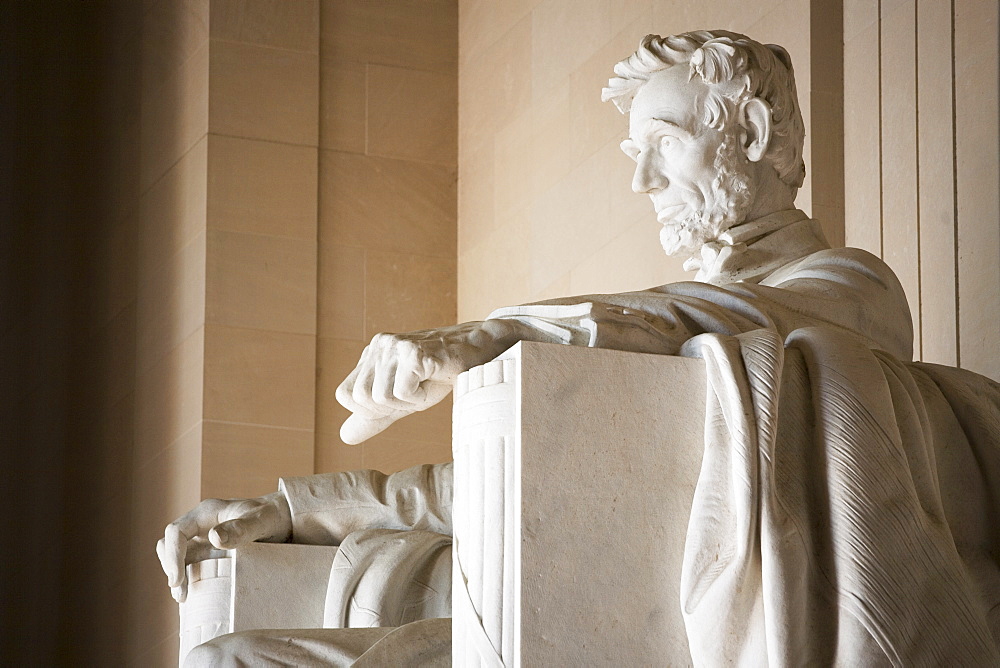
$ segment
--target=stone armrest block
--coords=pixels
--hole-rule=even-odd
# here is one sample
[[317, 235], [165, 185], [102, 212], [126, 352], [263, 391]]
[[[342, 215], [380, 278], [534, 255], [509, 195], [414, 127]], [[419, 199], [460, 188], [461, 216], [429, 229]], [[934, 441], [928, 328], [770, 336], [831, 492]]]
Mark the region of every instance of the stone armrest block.
[[701, 360], [536, 343], [521, 342], [494, 361], [461, 374], [455, 388], [453, 447], [455, 464], [453, 603], [453, 666], [638, 665], [691, 665], [680, 607], [680, 574], [691, 502], [702, 460], [706, 396], [705, 366]]
[[289, 544], [251, 543], [243, 547], [227, 551], [226, 557], [201, 561], [188, 566], [189, 591], [186, 602], [180, 604], [180, 666], [194, 647], [215, 637], [232, 632], [257, 629], [322, 628], [328, 580], [337, 547]]

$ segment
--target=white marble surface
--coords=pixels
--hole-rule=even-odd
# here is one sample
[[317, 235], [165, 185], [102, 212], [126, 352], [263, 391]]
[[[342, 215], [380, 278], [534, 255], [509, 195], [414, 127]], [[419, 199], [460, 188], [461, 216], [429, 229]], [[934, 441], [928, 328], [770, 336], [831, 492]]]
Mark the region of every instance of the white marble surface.
[[194, 563], [187, 567], [188, 589], [186, 601], [179, 603], [181, 644], [179, 659], [182, 666], [192, 647], [223, 634], [254, 629], [279, 629], [322, 628], [327, 588], [332, 564], [337, 551], [337, 547], [291, 544], [250, 543], [227, 552], [227, 556]]
[[[455, 407], [455, 589], [453, 650], [453, 665], [688, 665], [690, 661], [680, 603], [681, 569], [691, 501], [701, 462], [705, 401], [705, 369], [700, 360], [522, 342], [493, 362], [471, 370], [458, 378]], [[468, 605], [458, 602], [466, 594]]]

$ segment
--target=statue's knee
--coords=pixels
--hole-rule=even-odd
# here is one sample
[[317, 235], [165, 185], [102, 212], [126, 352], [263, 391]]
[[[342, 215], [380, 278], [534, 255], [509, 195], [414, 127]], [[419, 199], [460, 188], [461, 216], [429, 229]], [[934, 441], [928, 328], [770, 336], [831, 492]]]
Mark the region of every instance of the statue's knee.
[[237, 660], [236, 654], [233, 650], [231, 639], [229, 635], [224, 635], [197, 646], [189, 652], [184, 662], [184, 668], [200, 668], [237, 666], [241, 665]]

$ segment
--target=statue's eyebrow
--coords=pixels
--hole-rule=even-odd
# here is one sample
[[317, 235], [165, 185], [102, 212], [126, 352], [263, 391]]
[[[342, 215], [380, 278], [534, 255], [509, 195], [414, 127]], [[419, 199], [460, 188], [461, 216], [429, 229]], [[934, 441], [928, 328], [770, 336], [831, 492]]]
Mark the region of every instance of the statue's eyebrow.
[[681, 134], [683, 138], [688, 139], [692, 138], [695, 136], [693, 132], [679, 124], [669, 119], [657, 117], [650, 118], [650, 123], [663, 124], [669, 127], [673, 130]]
[[[693, 139], [698, 135], [677, 122], [661, 117], [651, 117], [645, 121], [638, 132], [638, 138], [647, 138], [643, 141], [649, 141], [649, 135], [663, 128], [662, 125], [676, 134], [685, 141]], [[638, 152], [636, 143], [637, 138], [630, 136], [620, 144], [621, 150], [634, 159]]]

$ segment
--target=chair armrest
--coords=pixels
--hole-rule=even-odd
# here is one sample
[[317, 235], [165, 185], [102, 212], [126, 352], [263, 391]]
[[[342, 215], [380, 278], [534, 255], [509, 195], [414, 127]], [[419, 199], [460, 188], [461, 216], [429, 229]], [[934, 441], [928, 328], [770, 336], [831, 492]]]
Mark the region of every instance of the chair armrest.
[[702, 460], [706, 401], [706, 369], [702, 360], [527, 342], [521, 342], [492, 362], [464, 373], [456, 382], [453, 437], [455, 487], [453, 593], [453, 664], [494, 666], [541, 665], [683, 665], [691, 663], [680, 603], [680, 578], [688, 520]]
[[227, 557], [206, 560], [188, 566], [189, 589], [187, 600], [180, 604], [180, 665], [193, 647], [218, 636], [237, 631], [262, 629], [322, 628], [327, 588], [332, 563], [337, 551], [337, 547], [289, 544], [253, 543], [227, 552]]

